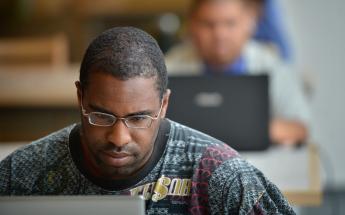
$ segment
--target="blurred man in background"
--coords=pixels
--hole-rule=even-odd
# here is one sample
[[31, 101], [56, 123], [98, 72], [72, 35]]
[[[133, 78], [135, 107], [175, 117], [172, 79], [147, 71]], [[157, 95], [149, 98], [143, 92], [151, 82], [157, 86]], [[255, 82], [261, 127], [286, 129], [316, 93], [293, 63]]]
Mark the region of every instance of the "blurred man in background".
[[301, 84], [297, 73], [291, 70], [288, 65], [283, 62], [279, 55], [278, 49], [270, 43], [257, 42], [251, 39], [255, 32], [264, 4], [264, 0], [194, 0], [191, 5], [188, 17], [188, 26], [189, 40], [171, 49], [166, 55], [166, 61], [169, 75], [250, 75], [267, 74], [270, 79], [270, 91], [272, 118], [270, 125], [270, 135], [272, 142], [282, 144], [297, 144], [303, 142], [307, 139], [308, 133], [309, 109], [303, 94]]

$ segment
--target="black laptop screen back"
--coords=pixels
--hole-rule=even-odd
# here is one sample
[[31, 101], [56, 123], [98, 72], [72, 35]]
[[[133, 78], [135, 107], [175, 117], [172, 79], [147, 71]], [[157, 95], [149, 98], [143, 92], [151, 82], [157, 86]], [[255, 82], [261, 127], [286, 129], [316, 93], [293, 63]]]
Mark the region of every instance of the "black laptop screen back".
[[269, 119], [268, 80], [267, 76], [262, 76], [224, 76], [208, 77], [204, 76], [182, 77], [169, 77], [169, 87], [172, 92], [170, 98], [167, 117], [171, 119], [201, 131], [223, 141], [235, 149], [240, 151], [259, 150], [265, 150], [269, 145], [268, 125]]

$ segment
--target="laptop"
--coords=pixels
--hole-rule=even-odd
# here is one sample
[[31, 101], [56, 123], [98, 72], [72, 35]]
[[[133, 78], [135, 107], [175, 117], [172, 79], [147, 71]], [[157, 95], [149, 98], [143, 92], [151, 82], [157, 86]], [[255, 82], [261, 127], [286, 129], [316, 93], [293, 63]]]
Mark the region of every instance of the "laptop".
[[169, 87], [172, 91], [167, 112], [167, 117], [173, 120], [203, 132], [223, 141], [233, 148], [239, 151], [249, 151], [264, 150], [268, 148], [270, 144], [268, 127], [269, 125], [269, 106], [268, 83], [268, 77], [265, 75], [252, 76], [254, 75], [243, 75], [239, 76], [179, 76], [169, 77]]
[[0, 197], [0, 214], [3, 215], [118, 215], [145, 215], [145, 200], [140, 196], [11, 196], [9, 197]]

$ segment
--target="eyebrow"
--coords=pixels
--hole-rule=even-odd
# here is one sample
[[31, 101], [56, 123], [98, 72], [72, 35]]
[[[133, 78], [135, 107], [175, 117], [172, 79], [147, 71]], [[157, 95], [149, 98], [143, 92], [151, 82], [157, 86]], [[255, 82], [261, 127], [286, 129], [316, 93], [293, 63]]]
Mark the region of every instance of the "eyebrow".
[[[89, 104], [89, 107], [94, 111], [105, 113], [112, 115], [116, 117], [120, 117], [110, 111], [107, 110], [101, 107], [91, 104]], [[141, 115], [152, 115], [153, 113], [153, 112], [148, 110], [145, 110], [141, 111], [130, 113], [124, 116], [121, 117], [124, 117], [134, 116]]]

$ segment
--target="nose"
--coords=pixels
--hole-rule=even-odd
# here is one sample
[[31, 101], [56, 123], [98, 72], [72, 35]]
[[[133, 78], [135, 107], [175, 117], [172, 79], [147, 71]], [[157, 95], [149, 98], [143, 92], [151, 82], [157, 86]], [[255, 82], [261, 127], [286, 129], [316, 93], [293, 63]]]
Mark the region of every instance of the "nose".
[[109, 142], [116, 146], [117, 147], [121, 148], [122, 147], [129, 143], [131, 141], [131, 137], [129, 128], [124, 124], [123, 120], [118, 119], [115, 123], [110, 129], [107, 137]]
[[224, 24], [218, 24], [213, 27], [213, 36], [215, 40], [216, 41], [220, 41], [224, 39], [228, 34], [228, 29], [227, 29], [228, 27]]

